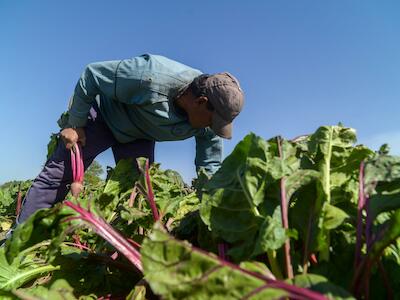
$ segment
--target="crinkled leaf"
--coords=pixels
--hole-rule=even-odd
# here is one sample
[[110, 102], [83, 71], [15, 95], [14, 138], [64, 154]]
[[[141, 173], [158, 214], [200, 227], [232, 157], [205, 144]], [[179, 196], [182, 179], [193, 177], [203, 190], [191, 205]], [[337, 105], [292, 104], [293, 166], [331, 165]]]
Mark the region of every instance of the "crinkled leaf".
[[169, 236], [158, 227], [153, 230], [148, 239], [146, 239], [141, 250], [142, 259], [144, 270], [145, 278], [149, 283], [153, 291], [157, 294], [168, 299], [240, 299], [252, 296], [251, 299], [278, 299], [291, 294], [283, 288], [268, 287], [268, 282], [273, 282], [256, 272], [252, 272], [241, 268], [232, 264], [220, 260], [216, 256], [194, 248], [188, 243], [176, 240]]
[[254, 251], [255, 242], [260, 228], [264, 220], [263, 216], [259, 215], [257, 205], [264, 201], [264, 195], [266, 187], [268, 144], [263, 139], [252, 134], [244, 138], [235, 148], [231, 155], [226, 158], [221, 167], [206, 185], [202, 197], [202, 204], [200, 210], [202, 220], [207, 224], [212, 231], [226, 241], [232, 243], [229, 253], [236, 260], [242, 260], [248, 258]]
[[125, 193], [126, 194], [132, 190], [135, 183], [139, 178], [139, 174], [134, 163], [132, 159], [127, 159], [125, 160], [120, 160], [116, 166], [111, 172], [110, 174], [103, 192], [99, 199], [96, 202], [99, 206], [101, 212], [103, 216], [110, 222], [113, 217], [113, 212], [117, 207], [120, 202], [120, 196]]
[[322, 126], [314, 134], [310, 136], [308, 143], [308, 154], [312, 160], [314, 167], [320, 172], [320, 180], [317, 181], [317, 188], [314, 197], [315, 201], [311, 204], [312, 210], [311, 214], [306, 215], [309, 224], [308, 237], [309, 243], [315, 249], [321, 251], [321, 259], [329, 260], [329, 250], [330, 244], [329, 231], [335, 226], [341, 222], [339, 217], [332, 224], [331, 204], [344, 203], [350, 200], [355, 205], [358, 194], [357, 186], [358, 172], [358, 167], [361, 162], [372, 155], [372, 151], [365, 147], [361, 146], [352, 146], [356, 142], [355, 129], [340, 126]]
[[279, 207], [277, 207], [272, 217], [266, 216], [262, 225], [261, 226], [257, 240], [255, 249], [252, 255], [255, 256], [259, 254], [264, 253], [270, 250], [276, 250], [280, 248], [285, 242], [288, 237], [284, 228], [282, 227], [281, 212]]

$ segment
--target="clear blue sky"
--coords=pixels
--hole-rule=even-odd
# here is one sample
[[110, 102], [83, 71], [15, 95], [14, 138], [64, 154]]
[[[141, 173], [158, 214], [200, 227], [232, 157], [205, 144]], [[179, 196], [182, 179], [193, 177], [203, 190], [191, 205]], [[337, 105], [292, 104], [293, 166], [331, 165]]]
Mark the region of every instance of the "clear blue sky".
[[[81, 71], [89, 62], [127, 58], [148, 52], [167, 56], [208, 73], [228, 70], [238, 77], [246, 94], [245, 108], [234, 124], [234, 139], [225, 143], [225, 154], [229, 154], [237, 143], [250, 131], [267, 138], [280, 134], [288, 138], [314, 131], [319, 125], [332, 125], [340, 122], [357, 129], [359, 141], [375, 149], [383, 142], [391, 143], [394, 153], [400, 154], [400, 1], [339, 0], [333, 1], [235, 1], [229, 0], [175, 1], [24, 1], [1, 0], [0, 5], [0, 183], [13, 179], [35, 178], [44, 162], [49, 133], [58, 131], [56, 120], [65, 109]], [[181, 172], [187, 180], [194, 175], [194, 140], [190, 139], [182, 142], [157, 143], [156, 158], [164, 168], [173, 168]], [[113, 165], [111, 153], [106, 151], [98, 160], [104, 165]]]

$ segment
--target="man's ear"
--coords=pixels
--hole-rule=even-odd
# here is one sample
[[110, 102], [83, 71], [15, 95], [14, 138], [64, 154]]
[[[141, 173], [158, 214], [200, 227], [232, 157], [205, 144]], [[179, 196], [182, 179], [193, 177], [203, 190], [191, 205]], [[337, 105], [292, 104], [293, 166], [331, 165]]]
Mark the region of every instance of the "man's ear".
[[208, 102], [208, 98], [205, 96], [199, 96], [201, 97], [197, 97], [195, 101], [198, 105], [206, 104]]

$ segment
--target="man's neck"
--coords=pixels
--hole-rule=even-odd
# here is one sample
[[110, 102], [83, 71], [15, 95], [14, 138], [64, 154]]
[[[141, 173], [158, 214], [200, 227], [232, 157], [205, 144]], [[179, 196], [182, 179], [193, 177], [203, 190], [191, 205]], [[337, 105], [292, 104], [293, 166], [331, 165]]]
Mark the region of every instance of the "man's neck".
[[181, 115], [186, 117], [187, 115], [185, 108], [185, 102], [184, 95], [182, 95], [174, 101], [175, 110]]

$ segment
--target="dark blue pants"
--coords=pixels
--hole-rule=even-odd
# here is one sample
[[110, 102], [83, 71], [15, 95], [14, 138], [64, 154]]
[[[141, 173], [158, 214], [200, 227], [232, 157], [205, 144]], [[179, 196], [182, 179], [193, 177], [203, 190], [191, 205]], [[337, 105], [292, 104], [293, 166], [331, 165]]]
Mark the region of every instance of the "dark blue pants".
[[[38, 209], [52, 207], [54, 204], [63, 200], [68, 192], [68, 187], [72, 182], [72, 175], [70, 151], [66, 149], [64, 144], [60, 139], [57, 149], [46, 163], [43, 169], [34, 181], [25, 198], [23, 204], [17, 223], [23, 222]], [[111, 147], [116, 162], [122, 159], [130, 158], [145, 157], [149, 158], [150, 162], [154, 162], [154, 148], [155, 142], [148, 140], [138, 140], [128, 143], [118, 143], [107, 126], [99, 112], [97, 112], [96, 118], [90, 118], [85, 128], [86, 140], [86, 145], [83, 149], [84, 166], [86, 170], [97, 155]]]

